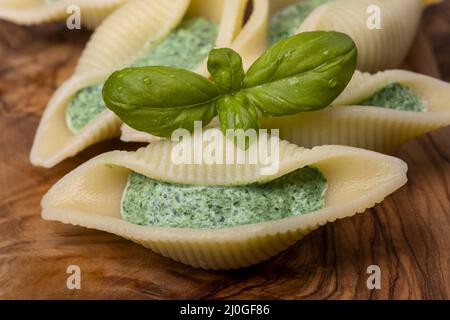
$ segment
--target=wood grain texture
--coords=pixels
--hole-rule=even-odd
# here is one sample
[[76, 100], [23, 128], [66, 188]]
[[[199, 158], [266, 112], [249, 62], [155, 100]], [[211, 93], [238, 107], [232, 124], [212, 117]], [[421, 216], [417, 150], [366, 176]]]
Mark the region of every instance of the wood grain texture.
[[441, 5], [429, 7], [426, 12], [423, 19], [423, 25], [428, 38], [430, 41], [434, 50], [436, 57], [443, 79], [450, 81], [450, 0], [444, 0]]
[[[50, 170], [35, 168], [29, 164], [28, 155], [40, 116], [52, 92], [71, 72], [88, 37], [88, 33], [67, 31], [56, 25], [42, 27], [24, 28], [0, 22], [0, 250], [0, 298], [89, 299], [163, 299], [167, 298], [222, 299], [238, 298], [247, 299], [450, 299], [450, 126], [413, 140], [402, 146], [395, 154], [409, 164], [409, 183], [381, 204], [363, 214], [320, 228], [277, 257], [253, 267], [229, 272], [205, 271], [191, 268], [162, 257], [138, 245], [106, 233], [45, 221], [40, 218], [40, 200], [49, 187], [66, 173], [96, 154], [117, 148], [132, 149], [137, 146], [121, 144], [116, 140], [107, 141], [87, 150], [75, 159], [71, 159]], [[436, 76], [437, 70], [427, 56], [431, 53], [419, 36], [418, 46], [423, 48], [410, 55], [408, 66]], [[66, 289], [66, 267], [72, 264], [80, 265], [82, 272], [82, 289], [73, 291]], [[442, 51], [437, 56], [449, 56], [450, 48], [442, 45], [442, 25], [431, 26], [427, 15], [424, 30], [430, 39], [441, 39], [432, 45]], [[382, 289], [370, 291], [366, 288], [367, 266], [378, 264], [382, 271]], [[450, 60], [439, 59], [442, 74], [450, 81]], [[441, 9], [432, 10], [433, 19], [443, 19], [439, 14], [448, 12], [450, 4], [447, 0]], [[447, 45], [450, 39], [450, 28], [446, 28]], [[442, 21], [449, 22], [450, 14]]]

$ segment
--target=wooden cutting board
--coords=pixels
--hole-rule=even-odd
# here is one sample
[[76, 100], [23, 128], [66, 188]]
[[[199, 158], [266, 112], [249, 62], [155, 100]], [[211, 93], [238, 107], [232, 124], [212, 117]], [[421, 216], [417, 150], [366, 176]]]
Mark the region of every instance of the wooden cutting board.
[[[409, 164], [409, 183], [378, 206], [364, 213], [321, 228], [300, 241], [288, 250], [268, 261], [252, 267], [235, 271], [213, 272], [191, 268], [162, 257], [138, 245], [107, 233], [41, 220], [40, 215], [40, 201], [44, 193], [62, 176], [91, 157], [105, 151], [115, 149], [132, 149], [137, 146], [123, 144], [115, 140], [102, 143], [50, 170], [31, 167], [28, 156], [39, 119], [51, 94], [70, 74], [88, 37], [89, 33], [68, 31], [56, 25], [42, 27], [24, 28], [0, 22], [0, 294], [0, 298], [82, 299], [117, 299], [214, 298], [309, 299], [394, 299], [450, 298], [450, 200], [450, 126], [414, 140], [401, 147], [395, 154]], [[408, 61], [409, 68], [428, 74], [438, 76], [433, 56], [424, 37], [420, 36]], [[379, 265], [381, 269], [381, 290], [369, 290], [365, 284], [368, 276], [366, 272], [368, 265]], [[66, 286], [67, 275], [66, 270], [69, 265], [78, 265], [81, 269], [81, 290], [69, 290]]]

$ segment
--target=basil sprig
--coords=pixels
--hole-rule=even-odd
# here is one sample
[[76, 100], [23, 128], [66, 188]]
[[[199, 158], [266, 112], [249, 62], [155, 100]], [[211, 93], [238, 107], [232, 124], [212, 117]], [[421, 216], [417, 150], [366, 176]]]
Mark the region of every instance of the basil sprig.
[[205, 127], [215, 116], [219, 116], [221, 130], [225, 133], [227, 129], [259, 129], [258, 110], [265, 116], [281, 116], [321, 109], [332, 103], [346, 87], [356, 69], [357, 51], [354, 41], [345, 34], [337, 32], [309, 32], [298, 34], [278, 42], [266, 51], [249, 69], [245, 75], [240, 55], [229, 48], [215, 49], [209, 53], [208, 66], [212, 81], [190, 71], [168, 67], [153, 67], [127, 68], [113, 73], [106, 82], [103, 89], [103, 97], [106, 104], [115, 114], [131, 127], [161, 137], [169, 137], [176, 128], [185, 128], [192, 132], [195, 121], [201, 121]]

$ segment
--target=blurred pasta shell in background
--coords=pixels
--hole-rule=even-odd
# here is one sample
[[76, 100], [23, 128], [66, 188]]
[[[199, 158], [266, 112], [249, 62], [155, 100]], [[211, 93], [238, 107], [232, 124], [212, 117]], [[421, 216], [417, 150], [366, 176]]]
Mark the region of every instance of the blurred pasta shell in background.
[[0, 18], [20, 25], [30, 25], [39, 24], [56, 21], [64, 21], [74, 12], [70, 9], [73, 5], [79, 7], [81, 16], [81, 24], [86, 27], [92, 29], [96, 28], [109, 14], [129, 0], [40, 0], [0, 0]]
[[[45, 111], [36, 134], [30, 157], [33, 164], [38, 166], [51, 167], [69, 157], [73, 156], [90, 145], [109, 138], [120, 135], [120, 121], [113, 113], [107, 110], [98, 115], [76, 134], [69, 130], [65, 116], [66, 110], [71, 100], [79, 90], [105, 81], [112, 72], [127, 66], [137, 59], [148, 49], [150, 45], [167, 36], [182, 20], [185, 16], [194, 17], [204, 17], [218, 24], [218, 33], [215, 45], [221, 47], [231, 46], [232, 42], [239, 37], [244, 21], [244, 15], [248, 0], [131, 0], [113, 13], [97, 28], [81, 56], [74, 74], [55, 93], [51, 99]], [[195, 71], [207, 75], [206, 60]], [[242, 39], [251, 39], [251, 34], [244, 34]]]
[[[398, 0], [394, 1], [374, 0], [332, 0], [318, 6], [299, 24], [297, 32], [314, 31], [339, 31], [350, 35], [356, 43], [359, 51], [358, 68], [362, 71], [373, 72], [400, 67], [415, 37], [421, 18], [422, 12], [426, 6], [440, 2], [433, 0], [426, 1], [416, 0]], [[250, 43], [241, 49], [249, 60], [244, 60], [246, 66], [250, 65], [263, 51], [267, 44], [271, 26], [267, 22], [267, 18], [270, 22], [275, 14], [288, 7], [302, 3], [308, 3], [308, 0], [255, 0], [256, 13], [259, 17], [260, 23], [252, 25], [252, 33], [259, 34], [258, 43]], [[381, 29], [370, 29], [367, 25], [373, 11], [374, 5], [379, 9], [381, 21]], [[320, 5], [320, 1], [315, 1]]]
[[[407, 140], [444, 126], [450, 125], [450, 84], [434, 78], [412, 72], [401, 70], [390, 70], [373, 74], [356, 72], [348, 86], [341, 95], [331, 106], [321, 110], [284, 117], [261, 118], [262, 127], [280, 129], [280, 136], [284, 139], [305, 147], [327, 144], [339, 144], [374, 150], [380, 152], [391, 152]], [[357, 105], [362, 101], [384, 87], [393, 83], [398, 83], [408, 88], [424, 102], [425, 108], [424, 112], [395, 110], [385, 107], [380, 107]]]

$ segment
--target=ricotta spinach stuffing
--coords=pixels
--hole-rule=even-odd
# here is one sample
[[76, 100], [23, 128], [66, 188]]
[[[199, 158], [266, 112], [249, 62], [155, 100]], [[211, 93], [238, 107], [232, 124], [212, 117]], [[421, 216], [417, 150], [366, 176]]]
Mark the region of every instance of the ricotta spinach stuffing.
[[422, 112], [426, 110], [424, 101], [409, 88], [408, 87], [396, 82], [393, 82], [382, 88], [369, 97], [359, 103], [359, 105], [370, 106], [382, 107], [396, 110], [405, 111], [409, 111]]
[[293, 35], [296, 34], [300, 26], [307, 17], [318, 7], [333, 0], [307, 0], [286, 7], [279, 11], [275, 13], [272, 17], [270, 21], [269, 30], [269, 43], [273, 44], [278, 41]]
[[241, 186], [202, 186], [175, 184], [155, 180], [134, 172], [129, 173], [128, 182], [123, 194], [121, 206], [122, 218], [131, 223], [146, 226], [173, 227], [203, 229], [216, 229], [282, 219], [287, 217], [304, 214], [321, 209], [325, 206], [325, 200], [327, 185], [326, 179], [318, 169], [311, 167], [304, 167], [267, 183], [257, 183]]
[[[156, 65], [174, 67], [192, 70], [201, 64], [213, 48], [218, 34], [218, 28], [216, 24], [204, 18], [191, 18], [185, 20], [169, 35], [165, 38], [151, 46], [151, 48], [134, 62], [131, 66], [136, 67]], [[94, 118], [106, 109], [102, 96], [103, 83], [84, 88], [77, 92], [71, 101], [66, 111], [66, 121], [69, 128], [73, 133], [77, 133], [83, 128]]]

